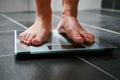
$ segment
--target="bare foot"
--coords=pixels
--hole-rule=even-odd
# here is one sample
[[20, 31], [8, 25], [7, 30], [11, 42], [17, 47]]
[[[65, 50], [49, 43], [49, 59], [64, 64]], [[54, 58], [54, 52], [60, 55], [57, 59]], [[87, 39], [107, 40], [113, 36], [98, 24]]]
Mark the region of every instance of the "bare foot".
[[33, 45], [39, 45], [46, 41], [47, 40], [52, 27], [51, 18], [49, 20], [49, 17], [45, 18], [47, 19], [43, 18], [36, 18], [36, 19], [33, 25], [29, 28], [23, 32], [19, 35], [20, 41], [28, 45], [32, 44]]
[[63, 16], [62, 17], [59, 24], [58, 23], [58, 28], [57, 26], [58, 31], [62, 32], [60, 31], [63, 29], [69, 38], [73, 40], [73, 41], [77, 43], [81, 43], [85, 42], [90, 43], [94, 41], [94, 35], [86, 31], [79, 23], [75, 17], [68, 15], [70, 16], [65, 15]]

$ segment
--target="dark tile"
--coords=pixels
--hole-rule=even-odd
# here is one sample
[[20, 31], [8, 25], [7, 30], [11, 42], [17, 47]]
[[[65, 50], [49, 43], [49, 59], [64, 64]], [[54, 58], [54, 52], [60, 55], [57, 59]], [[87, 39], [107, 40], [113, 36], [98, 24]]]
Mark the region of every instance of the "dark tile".
[[113, 79], [102, 72], [101, 72], [98, 70], [94, 68], [88, 64], [80, 60], [73, 58], [69, 58], [49, 59], [34, 60], [20, 61], [16, 61], [14, 56], [10, 56], [8, 57], [0, 58], [0, 79], [3, 80], [115, 80]]
[[102, 0], [102, 8], [107, 8], [112, 9], [113, 7], [113, 1], [115, 0]]
[[26, 21], [31, 22], [32, 21], [33, 22], [35, 18], [35, 12], [12, 12], [10, 13], [3, 13], [6, 15], [19, 22], [20, 21]]
[[14, 32], [0, 32], [0, 56], [3, 55], [15, 54], [14, 53]]
[[9, 20], [4, 18], [4, 17], [0, 15], [0, 31], [10, 31], [19, 30], [23, 30], [25, 29], [20, 26], [14, 23]]
[[[21, 13], [23, 12], [19, 13], [16, 13], [15, 12], [11, 13], [6, 13], [4, 14], [10, 17], [20, 23], [26, 26], [26, 27], [30, 27], [34, 22], [35, 18], [35, 12], [29, 12], [23, 13], [25, 12]], [[53, 23], [52, 21], [53, 27], [54, 28], [56, 28], [59, 22], [59, 19], [54, 16], [52, 16], [52, 19]]]
[[35, 17], [35, 12], [25, 12], [27, 13], [23, 12], [19, 13], [18, 12], [15, 12], [11, 13], [3, 13], [6, 15], [20, 23], [27, 27], [29, 27], [34, 23]]
[[[118, 12], [113, 12], [98, 10], [88, 10], [84, 11], [79, 11], [78, 14], [78, 19], [80, 23], [84, 23], [89, 25], [93, 25], [99, 27], [100, 27], [114, 31], [119, 32], [120, 32], [120, 26], [119, 28], [120, 22], [119, 24], [120, 20], [120, 13]], [[54, 12], [54, 14], [59, 16], [62, 14], [59, 12]]]
[[[102, 11], [98, 10], [100, 11], [95, 10], [91, 11], [89, 10], [87, 11], [80, 11], [78, 15], [78, 19], [81, 23], [82, 22], [93, 25], [100, 27], [102, 27], [106, 29], [113, 30], [117, 32], [120, 32], [119, 25], [120, 25], [119, 21], [120, 23], [120, 14], [118, 13], [108, 12]], [[6, 15], [14, 19], [27, 27], [29, 27], [34, 23], [35, 17], [35, 12], [31, 12], [33, 13], [6, 13]], [[52, 21], [53, 19], [53, 24], [54, 28], [56, 28], [60, 20], [60, 17], [58, 20], [58, 17], [54, 16], [54, 14], [59, 16], [62, 14], [59, 12], [55, 12], [53, 13], [53, 17]]]
[[85, 26], [86, 28], [87, 29], [93, 33], [94, 34], [111, 43], [112, 44], [116, 45], [118, 48], [112, 52], [105, 52], [101, 54], [96, 54], [98, 53], [92, 54], [90, 53], [86, 55], [82, 55], [82, 57], [80, 54], [80, 58], [81, 57], [95, 65], [101, 68], [109, 73], [110, 73], [120, 79], [120, 74], [119, 69], [120, 65], [119, 61], [120, 63], [120, 34], [117, 34], [110, 32], [98, 29], [96, 29], [93, 27], [94, 28], [87, 26]]
[[25, 29], [21, 27], [16, 24], [9, 21], [8, 22], [6, 21], [1, 25], [0, 26], [0, 31], [11, 31], [18, 30], [22, 31], [25, 30]]
[[[120, 47], [120, 34], [113, 33], [108, 31], [96, 28], [94, 28], [94, 27], [89, 25], [87, 26], [83, 24], [81, 25], [85, 27], [84, 28], [95, 35], [100, 37], [105, 40], [119, 47]], [[112, 37], [111, 38], [111, 36], [112, 36]]]
[[93, 64], [106, 71], [111, 74], [120, 79], [120, 71], [119, 73], [120, 66], [120, 62], [119, 64], [120, 60], [120, 49], [119, 51], [120, 48], [116, 50], [112, 53], [108, 53], [98, 54], [91, 54], [82, 56], [82, 58], [83, 58], [89, 62]]
[[115, 9], [120, 10], [120, 0], [115, 0]]
[[88, 24], [93, 25], [99, 27], [100, 27], [114, 31], [119, 32], [120, 32], [120, 27], [119, 29], [120, 22], [119, 24], [120, 20], [120, 14], [118, 13], [112, 13], [103, 11], [99, 12], [94, 11], [90, 12], [92, 11], [86, 11], [82, 12], [79, 12], [78, 17], [79, 22], [82, 23], [82, 22]]
[[[80, 61], [73, 58], [55, 59], [56, 58], [51, 59], [35, 60], [17, 61], [15, 58], [15, 56], [10, 56], [8, 57], [0, 57], [0, 79], [3, 80], [41, 80], [39, 79], [46, 80], [46, 79], [53, 80], [78, 80], [113, 80], [113, 79], [103, 73], [80, 60]], [[115, 31], [116, 31], [120, 30], [119, 26], [119, 22], [120, 18], [119, 17], [119, 12], [116, 16], [116, 13], [111, 13], [100, 11], [81, 11], [79, 14], [78, 19], [81, 23], [81, 21], [85, 23], [94, 25], [98, 27], [101, 27]], [[99, 67], [117, 77], [120, 79], [119, 69], [120, 65], [119, 63], [120, 61], [120, 52], [119, 47], [118, 49], [113, 52], [114, 53], [100, 54], [93, 54], [80, 56], [83, 58], [94, 64]], [[5, 19], [1, 16], [0, 17], [0, 30], [3, 31], [7, 31], [5, 32], [0, 32], [0, 51], [1, 51], [0, 55], [14, 54], [14, 39], [13, 30], [15, 29], [20, 30], [24, 30], [24, 29], [17, 25]], [[109, 32], [108, 32], [87, 26], [82, 25], [87, 29], [96, 35], [117, 46], [120, 47], [120, 35]], [[24, 13], [20, 13], [17, 15], [18, 13], [14, 13], [9, 14], [9, 13], [5, 15], [7, 15], [12, 18], [25, 25], [25, 26], [29, 26], [33, 23], [34, 19], [34, 13]], [[54, 16], [53, 19], [53, 25], [55, 26], [58, 24], [59, 20], [58, 18]], [[57, 14], [60, 16], [59, 11]], [[11, 32], [8, 30], [12, 30]]]

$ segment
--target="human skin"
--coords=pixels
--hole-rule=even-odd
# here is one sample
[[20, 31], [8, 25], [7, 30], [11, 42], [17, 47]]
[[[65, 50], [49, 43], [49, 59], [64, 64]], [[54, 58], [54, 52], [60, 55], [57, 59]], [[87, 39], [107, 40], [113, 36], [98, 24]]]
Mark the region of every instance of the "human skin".
[[[50, 2], [51, 4], [51, 0], [36, 0], [36, 18], [33, 25], [23, 32], [21, 33], [19, 37], [21, 42], [22, 42], [28, 45], [32, 44], [33, 45], [39, 45], [46, 41], [47, 40], [52, 28], [52, 12]], [[61, 19], [57, 27], [57, 30], [60, 32], [64, 30], [64, 31], [70, 39], [71, 39], [76, 43], [82, 44], [80, 43], [86, 42], [90, 43], [94, 41], [94, 35], [85, 30], [79, 23], [77, 19], [78, 5], [79, 0], [62, 0], [62, 14]]]

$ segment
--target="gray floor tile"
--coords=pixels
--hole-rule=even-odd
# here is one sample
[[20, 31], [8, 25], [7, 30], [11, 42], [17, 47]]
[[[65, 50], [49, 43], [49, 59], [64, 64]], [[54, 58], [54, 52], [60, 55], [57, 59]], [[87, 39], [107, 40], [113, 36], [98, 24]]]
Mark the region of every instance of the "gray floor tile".
[[15, 54], [14, 53], [14, 32], [0, 32], [0, 56], [3, 55]]
[[[35, 18], [35, 12], [29, 12], [27, 13], [5, 13], [5, 15], [6, 15], [13, 19], [26, 26], [26, 27], [30, 27], [34, 22]], [[53, 21], [52, 25], [53, 23], [53, 28], [56, 28], [60, 20], [56, 17], [54, 16], [52, 16], [52, 21]]]
[[[78, 14], [78, 19], [81, 24], [81, 22], [84, 23], [92, 25], [99, 27], [100, 27], [111, 30], [118, 32], [120, 32], [120, 26], [119, 28], [120, 22], [119, 24], [120, 20], [120, 13], [110, 12], [99, 10], [88, 10], [84, 11], [79, 11]], [[55, 12], [53, 13], [59, 16], [62, 14], [59, 12]]]
[[82, 61], [74, 58], [67, 58], [51, 59], [35, 60], [20, 61], [16, 61], [14, 56], [10, 56], [8, 57], [0, 58], [0, 79], [3, 80], [115, 80], [111, 78], [98, 70], [94, 68]]
[[[17, 61], [14, 56], [9, 56], [7, 57], [0, 57], [0, 79], [3, 80], [40, 80], [38, 79], [47, 80], [45, 79], [54, 80], [95, 80], [113, 80], [113, 79], [103, 73], [80, 60], [75, 59], [75, 61], [73, 58], [67, 59], [53, 59], [33, 60], [21, 61]], [[120, 79], [119, 69], [120, 65], [119, 63], [120, 61], [120, 35], [109, 32], [104, 31], [89, 27], [83, 25], [85, 28], [96, 35], [101, 37], [107, 41], [115, 45], [119, 48], [112, 53], [102, 54], [96, 54], [80, 55], [80, 57], [81, 57], [92, 63], [97, 66], [110, 73]], [[118, 32], [120, 32], [120, 26], [119, 28], [120, 22], [120, 14], [116, 13], [111, 13], [104, 11], [100, 11], [97, 10], [93, 11], [85, 11], [79, 12], [78, 20], [85, 23], [112, 30]], [[0, 56], [5, 55], [14, 54], [14, 36], [13, 31], [16, 30], [23, 30], [25, 29], [12, 22], [6, 19], [2, 16], [0, 14], [0, 52], [1, 50]], [[35, 17], [34, 18], [35, 13], [33, 12], [31, 13], [28, 12], [24, 13], [6, 13], [4, 14], [15, 20], [28, 27], [33, 24]], [[53, 16], [53, 24], [55, 27], [53, 28], [57, 28], [56, 27], [59, 22], [59, 20], [57, 17]], [[56, 13], [53, 13], [60, 16], [61, 15], [60, 12]]]
[[7, 19], [0, 15], [0, 31], [10, 31], [19, 30], [23, 30], [25, 29], [16, 24]]

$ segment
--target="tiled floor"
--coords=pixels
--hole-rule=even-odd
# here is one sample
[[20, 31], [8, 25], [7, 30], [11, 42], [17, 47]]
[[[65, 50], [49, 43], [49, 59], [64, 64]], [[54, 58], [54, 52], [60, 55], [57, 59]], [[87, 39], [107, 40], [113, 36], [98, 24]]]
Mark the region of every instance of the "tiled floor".
[[[78, 19], [80, 23], [83, 22], [81, 23], [86, 23], [92, 25], [101, 27], [106, 29], [113, 30], [117, 32], [120, 32], [120, 13], [109, 12], [107, 11], [93, 10], [88, 10], [86, 11], [79, 11]], [[59, 12], [55, 12], [55, 14], [60, 16], [61, 14]]]
[[[35, 17], [34, 18], [35, 13], [33, 12], [12, 13], [1, 13], [0, 16], [0, 80], [119, 80], [120, 78], [120, 22], [120, 14], [118, 13], [109, 12], [103, 11], [94, 10], [92, 11], [83, 11], [79, 12], [78, 20], [80, 21], [83, 26], [91, 32], [98, 36], [99, 36], [113, 44], [117, 46], [119, 48], [114, 51], [115, 52], [109, 53], [105, 52], [100, 54], [94, 53], [87, 54], [83, 55], [66, 56], [62, 56], [58, 58], [53, 57], [49, 58], [35, 59], [21, 60], [17, 60], [15, 56], [14, 55], [14, 30], [25, 30], [25, 28], [30, 26], [33, 22]], [[55, 12], [53, 16], [53, 22], [54, 28], [56, 27], [58, 23], [60, 18], [60, 14], [59, 12]]]

